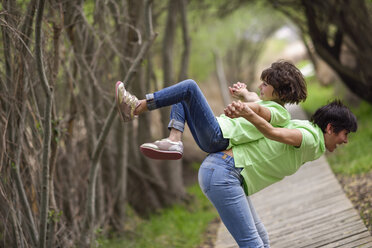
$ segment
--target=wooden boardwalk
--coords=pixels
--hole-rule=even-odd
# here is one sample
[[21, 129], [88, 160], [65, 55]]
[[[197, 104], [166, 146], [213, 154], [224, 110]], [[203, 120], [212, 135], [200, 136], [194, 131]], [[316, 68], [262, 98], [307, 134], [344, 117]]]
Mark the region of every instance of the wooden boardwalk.
[[[253, 195], [251, 199], [269, 234], [271, 248], [334, 247], [372, 247], [372, 238], [359, 216], [357, 212], [345, 195], [342, 189], [330, 168], [324, 156], [317, 160], [307, 163], [295, 174]], [[221, 223], [215, 245], [215, 248], [227, 248], [238, 247], [236, 243], [231, 236], [223, 224]], [[289, 107], [293, 118], [298, 119], [305, 119], [302, 111], [291, 106]]]

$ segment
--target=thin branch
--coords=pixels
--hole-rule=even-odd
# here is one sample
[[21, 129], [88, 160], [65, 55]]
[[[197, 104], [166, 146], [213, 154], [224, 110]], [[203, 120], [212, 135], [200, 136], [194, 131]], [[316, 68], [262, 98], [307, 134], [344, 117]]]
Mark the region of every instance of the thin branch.
[[38, 235], [32, 213], [30, 205], [25, 192], [23, 182], [21, 177], [20, 168], [22, 149], [23, 145], [24, 129], [24, 121], [26, 117], [26, 104], [23, 104], [22, 107], [21, 120], [20, 118], [19, 131], [18, 140], [17, 142], [18, 146], [16, 154], [15, 171], [14, 170], [16, 184], [17, 186], [18, 193], [22, 202], [30, 227], [31, 233], [31, 237], [34, 245], [35, 247], [38, 242]]
[[37, 65], [37, 69], [40, 79], [43, 88], [46, 96], [46, 102], [44, 119], [44, 138], [43, 145], [42, 168], [42, 178], [40, 220], [40, 228], [39, 247], [44, 248], [46, 245], [47, 223], [49, 203], [49, 156], [50, 150], [51, 128], [51, 116], [53, 100], [52, 89], [49, 85], [46, 77], [42, 58], [41, 35], [41, 28], [44, 10], [45, 0], [39, 0], [35, 25], [35, 54]]

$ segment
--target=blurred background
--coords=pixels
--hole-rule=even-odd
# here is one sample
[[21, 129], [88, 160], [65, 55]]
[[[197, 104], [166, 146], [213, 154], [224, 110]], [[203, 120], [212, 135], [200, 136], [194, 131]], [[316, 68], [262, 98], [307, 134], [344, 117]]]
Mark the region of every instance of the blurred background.
[[167, 162], [146, 159], [139, 152], [138, 145], [168, 136], [169, 108], [150, 112], [130, 123], [123, 123], [116, 113], [114, 102], [114, 86], [117, 80], [125, 81], [127, 88], [141, 99], [146, 94], [171, 85], [188, 78], [194, 79], [200, 86], [216, 116], [222, 114], [224, 106], [231, 102], [227, 87], [237, 82], [245, 82], [251, 91], [257, 91], [261, 71], [280, 59], [292, 61], [305, 75], [308, 88], [308, 98], [301, 106], [309, 116], [319, 107], [336, 98], [344, 101], [358, 117], [359, 131], [350, 135], [349, 144], [326, 156], [331, 167], [370, 231], [372, 224], [372, 130], [369, 126], [372, 119], [372, 33], [372, 2], [368, 0], [301, 1], [297, 0], [177, 0], [159, 1], [137, 0], [51, 0], [46, 2], [34, 0], [2, 0], [0, 15], [1, 30], [0, 43], [0, 247], [33, 247], [46, 241], [46, 247], [212, 247], [219, 220], [216, 211], [201, 192], [197, 183], [197, 171], [206, 154], [200, 151], [187, 129], [184, 136], [185, 153], [183, 160]]

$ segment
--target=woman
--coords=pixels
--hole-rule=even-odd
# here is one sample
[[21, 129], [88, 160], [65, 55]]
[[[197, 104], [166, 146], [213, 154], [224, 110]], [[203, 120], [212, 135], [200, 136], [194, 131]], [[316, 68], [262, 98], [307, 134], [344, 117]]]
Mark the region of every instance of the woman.
[[333, 152], [339, 144], [347, 143], [348, 133], [357, 131], [357, 124], [356, 119], [349, 109], [339, 101], [334, 101], [329, 104], [317, 110], [310, 121], [302, 120], [293, 120], [284, 128], [277, 128], [272, 126], [265, 120], [249, 108], [245, 103], [235, 102], [229, 105], [225, 110], [226, 115], [232, 118], [241, 117], [245, 118], [253, 124], [265, 137], [256, 141], [235, 146], [231, 149], [216, 153], [209, 154], [202, 164], [199, 171], [199, 183], [203, 191], [216, 208], [223, 222], [240, 247], [270, 247], [267, 234], [257, 215], [251, 202], [246, 200], [246, 195], [250, 196], [262, 189], [281, 180], [285, 177], [296, 172], [303, 163], [317, 159], [327, 150]]

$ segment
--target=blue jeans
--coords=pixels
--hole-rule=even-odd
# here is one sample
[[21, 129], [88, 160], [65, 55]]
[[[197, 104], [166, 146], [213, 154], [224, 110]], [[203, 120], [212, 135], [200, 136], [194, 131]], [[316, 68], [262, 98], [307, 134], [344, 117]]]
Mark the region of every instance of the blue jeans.
[[147, 106], [149, 110], [151, 110], [172, 105], [170, 117], [169, 129], [173, 128], [183, 132], [186, 121], [195, 141], [202, 150], [208, 153], [211, 153], [225, 150], [229, 144], [229, 140], [224, 138], [218, 122], [213, 113], [205, 97], [198, 86], [195, 81], [189, 79], [151, 94], [146, 94]]
[[264, 226], [260, 220], [248, 196], [246, 196], [242, 186], [243, 178], [240, 174], [242, 169], [234, 167], [234, 158], [220, 152], [209, 154], [200, 167], [198, 177], [200, 186], [203, 192], [213, 204], [217, 210], [223, 222], [240, 247], [269, 247], [269, 241], [267, 232]]

